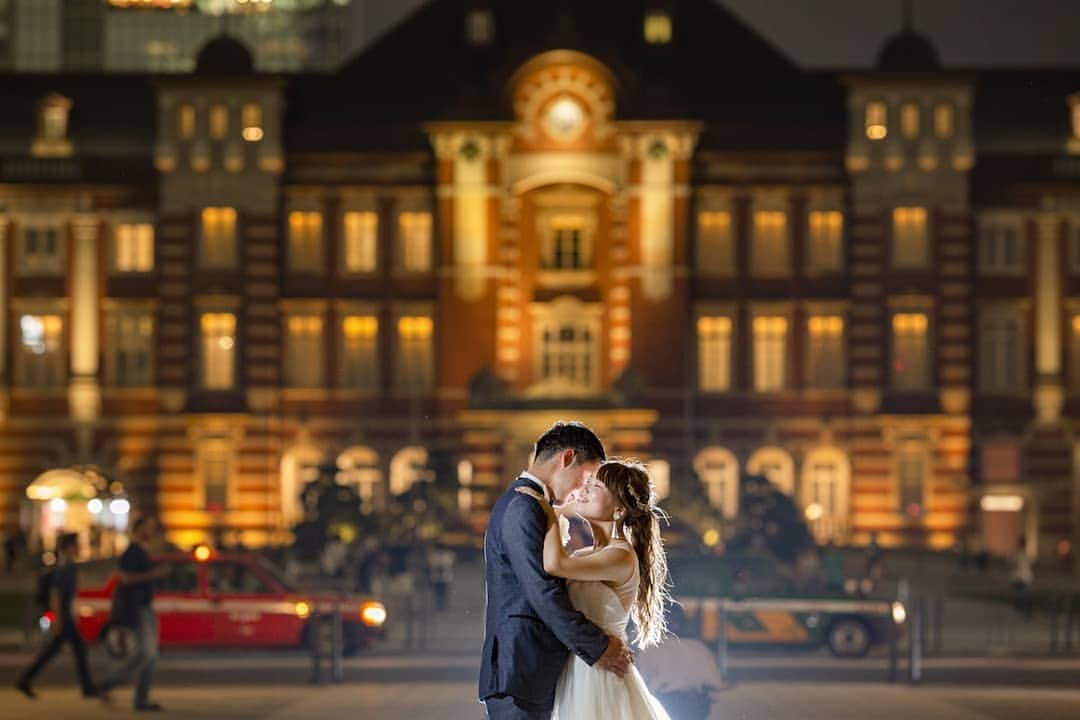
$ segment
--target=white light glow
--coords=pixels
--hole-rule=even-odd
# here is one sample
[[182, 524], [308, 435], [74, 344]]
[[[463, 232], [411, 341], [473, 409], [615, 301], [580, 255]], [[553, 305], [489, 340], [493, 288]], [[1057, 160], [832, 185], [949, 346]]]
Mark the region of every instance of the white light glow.
[[1016, 495], [985, 495], [980, 500], [980, 508], [985, 512], [1016, 512], [1021, 510], [1024, 504], [1024, 500], [1022, 496]]
[[87, 508], [90, 513], [96, 515], [101, 513], [103, 509], [103, 504], [101, 500], [96, 498], [90, 499], [87, 504]]
[[115, 515], [124, 515], [128, 513], [130, 509], [130, 504], [128, 500], [124, 499], [115, 499], [109, 502], [109, 511]]
[[49, 501], [49, 507], [51, 511], [58, 513], [64, 512], [67, 508], [67, 504], [65, 500], [61, 498], [54, 498]]

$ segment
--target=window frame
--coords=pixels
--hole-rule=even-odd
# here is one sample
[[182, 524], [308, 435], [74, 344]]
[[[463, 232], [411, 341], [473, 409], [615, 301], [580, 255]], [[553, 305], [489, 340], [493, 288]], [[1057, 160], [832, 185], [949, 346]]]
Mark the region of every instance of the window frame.
[[[978, 274], [982, 276], [999, 276], [1021, 277], [1027, 275], [1029, 248], [1026, 217], [1018, 213], [989, 212], [980, 214], [977, 219]], [[1013, 266], [1003, 262], [988, 263], [988, 244], [987, 233], [1004, 229], [1015, 230], [1017, 260]], [[996, 252], [1003, 255], [1003, 248], [997, 246]], [[1000, 238], [994, 237], [991, 242], [1001, 242]]]
[[[793, 307], [789, 302], [780, 304], [761, 304], [751, 307], [749, 315], [750, 371], [749, 387], [753, 393], [764, 395], [789, 392], [793, 388], [791, 355], [793, 334]], [[759, 320], [780, 319], [784, 320], [783, 344], [779, 351], [782, 367], [779, 386], [764, 386], [759, 383], [759, 339], [756, 326]]]
[[[54, 277], [66, 275], [69, 238], [69, 223], [66, 218], [57, 219], [52, 216], [42, 217], [23, 217], [16, 218], [16, 275], [22, 277]], [[27, 250], [27, 231], [39, 232], [47, 229], [54, 233], [55, 241], [55, 253], [49, 261], [35, 266], [30, 266], [30, 254]]]
[[[694, 328], [697, 390], [702, 393], [715, 394], [729, 393], [735, 388], [736, 384], [735, 352], [738, 327], [735, 309], [734, 305], [706, 305], [698, 308], [695, 314]], [[727, 350], [727, 382], [724, 386], [705, 383], [706, 379], [704, 349], [705, 339], [701, 333], [701, 327], [702, 321], [708, 319], [719, 320], [724, 319], [728, 321]]]
[[[239, 245], [240, 223], [239, 213], [234, 206], [206, 206], [201, 208], [199, 219], [199, 242], [198, 253], [199, 267], [204, 270], [215, 271], [225, 271], [234, 270], [238, 267], [240, 251]], [[216, 234], [208, 232], [208, 212], [216, 214], [224, 218], [229, 216], [231, 210], [231, 236], [218, 238]], [[229, 242], [227, 256], [221, 254], [222, 262], [217, 262], [219, 254], [209, 252], [211, 235], [215, 235], [213, 239]]]
[[[239, 308], [234, 306], [223, 307], [215, 305], [197, 308], [196, 317], [199, 345], [199, 359], [198, 386], [201, 392], [233, 392], [239, 387], [241, 359], [239, 355], [239, 343], [240, 327]], [[210, 315], [217, 315], [230, 316], [232, 320], [232, 346], [228, 349], [231, 353], [231, 383], [227, 386], [212, 386], [208, 384], [207, 379], [208, 357], [207, 352], [207, 339], [204, 333], [204, 318]]]
[[[806, 307], [803, 316], [803, 385], [807, 390], [819, 392], [842, 391], [848, 386], [848, 351], [847, 347], [849, 324], [847, 308], [842, 306], [826, 305], [811, 305]], [[837, 367], [838, 379], [832, 384], [820, 384], [814, 376], [813, 349], [815, 343], [812, 331], [813, 321], [818, 318], [827, 319], [838, 319], [840, 323], [840, 332], [834, 341], [837, 346], [837, 358], [824, 358], [822, 365]]]
[[[319, 302], [290, 304], [284, 308], [282, 333], [283, 337], [283, 350], [281, 366], [282, 387], [287, 390], [306, 390], [321, 389], [328, 386], [326, 375], [327, 345], [327, 315], [325, 306]], [[293, 334], [293, 322], [300, 320], [317, 321], [316, 327], [299, 338]], [[304, 373], [310, 371], [314, 374], [310, 379], [304, 378]], [[299, 346], [293, 345], [299, 340], [307, 340]]]
[[[295, 206], [290, 208], [286, 216], [287, 230], [287, 265], [289, 274], [321, 276], [325, 274], [326, 243], [325, 216], [320, 208]], [[303, 265], [298, 261], [303, 258]]]
[[[36, 301], [26, 302], [15, 300], [11, 305], [13, 333], [13, 389], [17, 391], [47, 392], [65, 390], [69, 381], [70, 317], [69, 307], [66, 301]], [[53, 366], [45, 371], [50, 376], [55, 375], [50, 382], [42, 384], [28, 382], [30, 370], [28, 363], [31, 355], [42, 356], [49, 353], [31, 353], [27, 351], [23, 335], [22, 320], [25, 316], [38, 317], [59, 317], [60, 328], [56, 341], [57, 345], [50, 360]]]
[[[438, 340], [435, 307], [430, 304], [402, 304], [394, 307], [391, 314], [393, 325], [393, 346], [394, 370], [392, 379], [392, 386], [396, 394], [406, 396], [430, 395], [435, 392], [438, 385], [438, 359], [436, 350]], [[415, 384], [409, 382], [404, 369], [410, 363], [406, 363], [406, 348], [402, 334], [402, 321], [406, 318], [421, 318], [426, 317], [430, 322], [430, 331], [426, 353], [423, 383]]]
[[[395, 214], [395, 263], [397, 272], [408, 275], [424, 275], [431, 274], [435, 267], [435, 250], [434, 246], [435, 234], [434, 214], [427, 207], [421, 208], [401, 207]], [[404, 226], [406, 217], [427, 216], [427, 237], [425, 242], [424, 257], [426, 262], [421, 265], [409, 262], [411, 245]]]
[[[775, 201], [755, 202], [750, 212], [750, 241], [749, 264], [751, 277], [760, 278], [787, 278], [792, 275], [793, 241], [791, 226], [790, 209], [785, 201]], [[779, 238], [768, 238], [778, 240], [781, 246], [771, 249], [777, 252], [767, 252], [762, 246], [764, 240], [761, 234], [765, 229], [759, 223], [759, 219], [764, 220], [764, 216], [781, 219]], [[782, 257], [782, 264], [765, 264], [778, 257]], [[782, 248], [782, 254], [778, 251]]]
[[[1029, 344], [1028, 318], [1029, 310], [1025, 302], [998, 302], [979, 307], [978, 324], [978, 350], [979, 356], [977, 386], [979, 394], [1006, 396], [1012, 395], [1023, 396], [1029, 392], [1030, 382], [1027, 356]], [[988, 381], [987, 363], [993, 354], [993, 348], [989, 347], [990, 331], [989, 325], [996, 321], [1013, 321], [1015, 325], [1012, 335], [1016, 340], [1014, 361], [1017, 375], [1017, 382], [1011, 385], [1007, 383], [997, 384]], [[1010, 331], [1006, 330], [1003, 335], [1010, 336]]]
[[[152, 217], [137, 215], [122, 215], [113, 218], [108, 225], [108, 239], [109, 247], [108, 252], [109, 262], [108, 266], [110, 275], [127, 277], [138, 276], [148, 276], [154, 273], [157, 265], [157, 229]], [[121, 229], [126, 227], [137, 228], [145, 226], [149, 228], [149, 256], [150, 262], [149, 267], [142, 269], [124, 269], [119, 266], [120, 252]]]
[[[888, 363], [889, 371], [889, 391], [893, 393], [913, 395], [932, 393], [936, 386], [936, 381], [933, 363], [934, 351], [933, 344], [934, 328], [933, 307], [921, 304], [902, 304], [890, 307], [888, 315], [889, 349]], [[896, 380], [900, 377], [896, 369], [896, 363], [899, 343], [895, 325], [896, 317], [902, 315], [922, 315], [925, 319], [925, 326], [923, 356], [925, 384], [917, 386], [899, 385]]]
[[[891, 269], [903, 271], [908, 270], [924, 270], [931, 266], [933, 254], [932, 222], [930, 208], [927, 204], [905, 204], [894, 206], [890, 213], [890, 265]], [[902, 242], [907, 236], [901, 229], [902, 220], [898, 215], [921, 210], [923, 214], [922, 233], [922, 252], [919, 257], [909, 261], [901, 252]]]
[[[340, 266], [340, 274], [346, 276], [370, 276], [378, 274], [382, 268], [382, 262], [380, 250], [380, 234], [382, 222], [378, 210], [373, 207], [356, 207], [345, 207], [340, 215], [340, 245], [339, 250]], [[349, 267], [348, 261], [350, 254], [349, 215], [370, 216], [374, 219], [373, 228], [373, 233], [370, 239], [371, 244], [370, 253], [372, 262], [369, 268], [353, 269]]]
[[[805, 213], [805, 244], [804, 273], [810, 277], [818, 277], [842, 274], [846, 266], [846, 220], [845, 213], [839, 207], [809, 207]], [[839, 215], [839, 228], [837, 234], [834, 260], [836, 264], [828, 265], [820, 262], [820, 253], [814, 250], [820, 250], [820, 237], [815, 236], [813, 218], [816, 213], [825, 216]]]
[[[157, 306], [156, 301], [121, 301], [107, 300], [103, 305], [108, 343], [105, 355], [104, 379], [106, 387], [116, 390], [133, 390], [153, 388], [156, 384], [157, 360], [156, 356], [158, 335], [156, 312]], [[145, 316], [149, 318], [151, 331], [147, 343], [147, 352], [146, 383], [122, 383], [118, 366], [118, 352], [121, 347], [118, 320], [124, 316], [135, 317]]]
[[[337, 364], [337, 376], [334, 380], [336, 386], [345, 391], [369, 394], [378, 393], [381, 387], [383, 374], [381, 364], [384, 324], [382, 315], [376, 305], [365, 303], [344, 303], [338, 305], [334, 314], [335, 326], [333, 335], [336, 342]], [[350, 318], [369, 318], [374, 320], [374, 334], [371, 339], [371, 384], [361, 386], [347, 383], [346, 378], [348, 367], [348, 343], [345, 330], [345, 323]]]

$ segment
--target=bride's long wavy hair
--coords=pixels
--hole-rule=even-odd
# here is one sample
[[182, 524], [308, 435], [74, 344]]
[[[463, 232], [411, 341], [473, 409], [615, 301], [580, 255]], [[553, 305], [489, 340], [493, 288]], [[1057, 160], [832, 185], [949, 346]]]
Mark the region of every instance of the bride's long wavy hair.
[[664, 637], [666, 630], [665, 609], [671, 598], [671, 585], [665, 552], [661, 535], [660, 520], [668, 517], [657, 504], [657, 499], [645, 465], [635, 460], [613, 458], [601, 463], [595, 475], [625, 510], [619, 530], [633, 547], [637, 557], [640, 579], [637, 598], [631, 612], [637, 631], [636, 643], [641, 647], [656, 645]]

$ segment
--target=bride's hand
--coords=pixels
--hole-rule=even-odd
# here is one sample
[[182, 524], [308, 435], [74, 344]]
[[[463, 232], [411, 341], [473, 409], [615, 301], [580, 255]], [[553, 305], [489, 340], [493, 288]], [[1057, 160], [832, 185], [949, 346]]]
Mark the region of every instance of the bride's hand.
[[555, 510], [547, 500], [545, 496], [533, 488], [527, 487], [517, 487], [516, 492], [530, 497], [537, 501], [545, 513], [549, 525], [556, 522]]

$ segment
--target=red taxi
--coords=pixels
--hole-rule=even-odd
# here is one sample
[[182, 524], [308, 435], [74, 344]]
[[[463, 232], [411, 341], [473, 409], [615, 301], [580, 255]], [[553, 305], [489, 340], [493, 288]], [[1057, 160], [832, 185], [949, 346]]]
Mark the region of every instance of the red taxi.
[[[202, 546], [191, 553], [162, 554], [153, 559], [170, 567], [168, 575], [157, 583], [154, 604], [160, 627], [161, 648], [288, 648], [305, 646], [308, 641], [312, 616], [340, 611], [342, 617], [344, 652], [348, 654], [370, 646], [385, 637], [386, 608], [377, 601], [329, 592], [304, 592], [292, 588], [271, 563], [254, 554], [215, 553]], [[80, 632], [89, 642], [101, 638], [109, 616], [113, 592], [118, 582], [114, 561], [109, 561], [112, 571], [102, 586], [92, 587], [93, 567], [80, 572], [80, 586], [74, 608]], [[100, 579], [100, 561], [86, 565], [97, 565]]]

